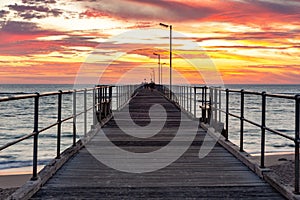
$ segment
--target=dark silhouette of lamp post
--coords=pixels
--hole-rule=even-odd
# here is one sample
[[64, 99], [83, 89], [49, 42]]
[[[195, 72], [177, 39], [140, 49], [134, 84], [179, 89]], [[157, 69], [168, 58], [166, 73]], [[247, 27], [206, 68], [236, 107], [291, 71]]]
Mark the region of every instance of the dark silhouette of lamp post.
[[159, 25], [164, 27], [166, 28], [170, 28], [170, 99], [172, 99], [172, 25], [167, 25], [163, 23], [160, 23]]
[[160, 85], [161, 83], [161, 69], [160, 58], [160, 54], [154, 53], [152, 54], [158, 56], [158, 81]]
[[160, 67], [161, 69], [161, 84], [163, 84], [163, 65], [166, 65], [166, 63], [161, 63]]

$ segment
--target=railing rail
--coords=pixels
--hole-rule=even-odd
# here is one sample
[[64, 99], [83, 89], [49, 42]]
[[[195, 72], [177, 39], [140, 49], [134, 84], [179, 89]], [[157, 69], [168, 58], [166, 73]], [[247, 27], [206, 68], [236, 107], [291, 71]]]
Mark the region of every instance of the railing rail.
[[[33, 143], [32, 150], [33, 148], [32, 170], [32, 180], [36, 180], [38, 177], [38, 172], [37, 168], [38, 164], [38, 142], [40, 134], [54, 127], [57, 127], [56, 145], [56, 159], [59, 159], [61, 155], [61, 148], [62, 126], [63, 123], [68, 121], [73, 120], [72, 125], [73, 129], [72, 140], [72, 145], [75, 146], [77, 142], [77, 118], [83, 115], [83, 132], [85, 137], [87, 133], [87, 126], [88, 124], [87, 113], [91, 111], [93, 112], [92, 123], [93, 127], [99, 122], [112, 114], [112, 106], [113, 98], [114, 96], [116, 103], [116, 109], [118, 109], [124, 105], [135, 91], [141, 85], [120, 85], [116, 86], [106, 85], [98, 85], [92, 88], [77, 89], [62, 91], [30, 94], [2, 97], [0, 99], [0, 103], [3, 102], [14, 101], [26, 99], [34, 99], [34, 109], [33, 132], [0, 146], [0, 152], [8, 148], [33, 137]], [[57, 121], [46, 126], [47, 127], [40, 128], [39, 118], [40, 104], [40, 98], [49, 96], [57, 96], [57, 113], [56, 117]], [[62, 110], [63, 96], [65, 95], [72, 95], [72, 115], [62, 118]], [[77, 110], [78, 104], [76, 99], [80, 96], [76, 94], [81, 94], [83, 98], [83, 109], [79, 111]], [[93, 97], [92, 105], [88, 105], [88, 95]], [[115, 94], [113, 97], [113, 86], [115, 89]]]
[[[174, 85], [171, 92], [167, 87], [161, 85], [156, 85], [156, 89], [163, 93], [168, 98], [172, 98], [171, 100], [192, 117], [215, 128], [221, 131], [226, 140], [229, 140], [230, 134], [230, 122], [229, 118], [235, 118], [239, 120], [239, 145], [240, 151], [244, 151], [244, 142], [245, 122], [260, 129], [261, 144], [260, 145], [260, 167], [264, 169], [265, 165], [266, 130], [267, 131], [294, 142], [295, 146], [295, 185], [294, 187], [295, 193], [299, 193], [299, 144], [300, 140], [299, 136], [300, 128], [300, 95], [269, 94], [265, 92], [256, 92], [252, 91], [227, 89], [215, 87], [199, 86]], [[59, 159], [61, 154], [61, 146], [62, 124], [67, 121], [72, 120], [73, 133], [72, 136], [73, 140], [72, 145], [76, 145], [77, 139], [77, 133], [76, 126], [78, 117], [83, 115], [83, 123], [84, 135], [86, 135], [88, 122], [87, 113], [93, 111], [92, 125], [95, 125], [112, 114], [113, 106], [117, 110], [122, 108], [142, 85], [118, 85], [114, 86], [106, 85], [99, 85], [92, 88], [87, 88], [76, 90], [72, 90], [42, 93], [19, 95], [0, 98], [0, 102], [14, 101], [25, 99], [34, 99], [34, 113], [33, 132], [0, 146], [0, 152], [16, 144], [33, 137], [33, 166], [32, 179], [37, 179], [38, 144], [39, 134], [57, 126], [56, 158]], [[288, 99], [294, 101], [295, 109], [295, 133], [294, 137], [285, 133], [267, 126], [266, 124], [267, 116], [266, 117], [267, 110], [268, 98]], [[41, 128], [39, 126], [40, 99], [47, 96], [57, 96], [57, 111], [56, 122]], [[260, 103], [261, 117], [260, 122], [254, 121], [245, 116], [245, 101], [248, 95], [254, 95], [261, 98]], [[62, 118], [62, 104], [64, 95], [72, 95], [72, 105], [73, 103], [72, 115]], [[239, 99], [238, 109], [234, 113], [231, 109], [232, 99], [232, 95]], [[77, 111], [77, 100], [79, 92], [83, 97], [83, 110]], [[92, 94], [93, 100], [92, 105], [88, 105], [87, 96]], [[221, 124], [222, 129], [219, 129]]]
[[[244, 151], [244, 129], [245, 131], [244, 123], [246, 122], [261, 129], [260, 162], [260, 167], [265, 169], [265, 163], [266, 131], [279, 136], [287, 139], [294, 142], [295, 146], [294, 150], [295, 152], [295, 175], [294, 192], [298, 194], [299, 192], [299, 144], [299, 134], [300, 112], [300, 95], [269, 94], [265, 92], [257, 92], [241, 90], [236, 90], [220, 88], [212, 87], [206, 88], [204, 85], [203, 89], [205, 90], [202, 94], [202, 101], [206, 105], [207, 99], [204, 93], [209, 93], [209, 100], [208, 98], [209, 106], [205, 105], [202, 110], [202, 115], [205, 119], [200, 121], [204, 121], [213, 126], [215, 125], [215, 122], [222, 122], [221, 113], [225, 114], [225, 126], [223, 130], [223, 134], [226, 140], [228, 140], [229, 134], [229, 116], [240, 120], [240, 130], [239, 145], [240, 151]], [[294, 101], [295, 109], [295, 136], [290, 136], [285, 133], [267, 126], [266, 124], [267, 116], [266, 118], [267, 108], [267, 98], [273, 98], [290, 100]], [[261, 97], [260, 107], [261, 109], [261, 119], [260, 123], [245, 117], [245, 95], [253, 95]], [[240, 102], [239, 115], [237, 112], [233, 113], [230, 110], [230, 94], [240, 95], [239, 104]], [[221, 99], [225, 99], [225, 109], [220, 106], [222, 103]], [[207, 118], [204, 113], [209, 113]]]
[[[231, 121], [228, 119], [231, 117], [239, 120], [239, 150], [244, 152], [244, 136], [245, 128], [244, 124], [247, 123], [256, 127], [260, 128], [260, 166], [261, 168], [265, 168], [266, 131], [294, 142], [295, 146], [294, 150], [295, 154], [295, 166], [294, 164], [295, 175], [294, 192], [300, 194], [299, 187], [300, 176], [299, 173], [300, 168], [299, 164], [300, 120], [300, 95], [270, 94], [264, 92], [248, 91], [246, 90], [226, 89], [219, 87], [195, 86], [173, 85], [172, 98], [171, 100], [178, 104], [180, 108], [195, 118], [200, 118], [201, 122], [208, 124], [222, 133], [222, 134], [227, 142], [230, 136], [229, 129]], [[288, 135], [282, 131], [276, 130], [266, 125], [267, 115], [266, 117], [267, 109], [267, 98], [284, 99], [294, 101], [295, 111], [295, 136]], [[260, 122], [253, 121], [245, 116], [245, 105], [246, 95], [254, 95], [261, 98], [260, 104], [261, 116]], [[232, 112], [230, 107], [232, 100], [230, 99], [231, 95], [239, 96], [239, 108], [234, 112]], [[163, 90], [167, 94], [170, 92], [165, 88]], [[223, 113], [225, 115], [225, 119], [223, 123], [222, 117]], [[199, 111], [201, 111], [201, 116], [198, 116]], [[223, 127], [220, 130], [220, 125]], [[165, 96], [169, 98], [169, 95]]]

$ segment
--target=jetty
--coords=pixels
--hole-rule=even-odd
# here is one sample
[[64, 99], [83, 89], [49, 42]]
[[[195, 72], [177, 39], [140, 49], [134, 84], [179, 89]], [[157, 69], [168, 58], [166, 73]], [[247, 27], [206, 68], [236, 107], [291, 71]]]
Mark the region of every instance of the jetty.
[[[19, 98], [35, 98], [35, 114], [38, 114], [38, 99], [50, 95], [58, 95], [58, 122], [42, 130], [38, 130], [38, 116], [35, 116], [35, 130], [30, 134], [2, 147], [4, 149], [26, 139], [33, 138], [33, 178], [8, 198], [11, 199], [138, 199], [142, 198], [151, 199], [273, 199], [297, 198], [297, 191], [288, 192], [277, 183], [269, 184], [275, 181], [268, 176], [269, 169], [264, 168], [264, 148], [260, 164], [254, 164], [247, 158], [248, 154], [242, 150], [243, 142], [241, 138], [241, 147], [234, 145], [228, 141], [228, 116], [235, 116], [229, 112], [229, 92], [238, 92], [217, 88], [181, 86], [175, 87], [173, 92], [161, 85], [157, 85], [155, 89], [141, 85], [131, 86], [99, 86], [89, 89], [30, 95], [19, 97], [10, 97], [1, 101], [15, 100]], [[57, 127], [57, 157], [41, 171], [37, 171], [38, 151], [37, 153], [38, 137], [43, 131], [53, 127]], [[63, 120], [60, 114], [63, 94], [71, 94], [76, 100], [76, 94], [81, 92], [86, 100], [89, 90], [93, 100], [92, 107], [88, 106], [84, 99], [83, 111], [76, 110], [76, 101], [73, 101], [73, 115]], [[63, 152], [60, 148], [61, 124], [68, 120], [73, 120], [73, 144]], [[76, 140], [76, 118], [84, 114], [84, 137]], [[88, 124], [87, 112], [93, 112], [92, 125]], [[225, 94], [226, 102], [221, 104], [221, 92]], [[222, 113], [226, 115], [226, 119], [224, 123], [220, 121]], [[240, 120], [245, 120], [242, 110]], [[117, 98], [114, 100], [113, 87]], [[246, 92], [242, 90], [242, 99]], [[222, 111], [222, 105], [228, 108]], [[268, 127], [262, 126], [263, 132]], [[268, 94], [262, 93], [264, 99]], [[112, 103], [116, 108], [113, 112]], [[88, 132], [88, 125], [92, 126]]]

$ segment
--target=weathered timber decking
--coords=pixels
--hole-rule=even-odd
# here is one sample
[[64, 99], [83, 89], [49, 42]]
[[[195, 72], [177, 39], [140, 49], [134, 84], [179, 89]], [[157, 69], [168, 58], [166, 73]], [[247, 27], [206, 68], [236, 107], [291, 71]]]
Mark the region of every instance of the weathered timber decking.
[[[188, 149], [177, 161], [162, 169], [153, 172], [141, 173], [133, 173], [121, 172], [108, 167], [99, 161], [85, 148], [69, 160], [42, 188], [32, 199], [134, 199], [138, 198], [153, 199], [157, 198], [166, 199], [270, 199], [283, 199], [283, 197], [270, 186], [251, 171], [243, 164], [224, 149], [220, 145], [216, 144], [211, 152], [204, 159], [199, 159], [198, 155], [200, 147], [206, 134], [200, 127], [194, 141]], [[189, 126], [197, 123], [184, 115], [181, 119], [182, 114], [176, 106], [171, 103], [155, 91], [141, 90], [130, 102], [129, 107], [131, 116], [134, 120], [136, 124], [143, 126], [149, 124], [150, 120], [148, 112], [150, 106], [155, 103], [161, 104], [167, 111], [167, 120], [162, 130], [156, 135], [152, 137], [143, 139], [126, 135], [118, 127], [114, 119], [110, 120], [92, 140], [89, 145], [106, 145], [100, 134], [106, 134], [112, 142], [125, 150], [133, 152], [149, 152], [157, 150], [169, 144], [178, 130], [179, 123], [182, 119], [188, 123], [184, 128], [184, 134], [191, 134]], [[118, 123], [130, 130], [131, 125], [125, 117], [124, 109], [114, 115], [120, 119]], [[163, 111], [156, 110], [157, 114], [151, 117], [152, 123], [160, 123], [163, 119]], [[106, 156], [118, 163], [125, 163], [127, 158], [108, 153]], [[145, 159], [145, 163], [150, 165], [161, 160]], [[182, 142], [178, 141], [174, 145], [185, 145], [184, 139], [186, 138], [182, 137]]]

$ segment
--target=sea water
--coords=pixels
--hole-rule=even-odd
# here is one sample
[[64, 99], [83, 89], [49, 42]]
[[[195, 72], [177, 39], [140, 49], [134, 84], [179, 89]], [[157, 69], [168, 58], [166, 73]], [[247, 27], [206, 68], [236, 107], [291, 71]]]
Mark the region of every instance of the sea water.
[[[0, 146], [33, 132], [34, 108], [34, 101], [31, 97], [30, 99], [17, 100], [6, 102], [0, 102]], [[284, 133], [290, 136], [294, 136], [295, 124], [295, 102], [292, 100], [271, 98], [267, 98], [267, 104], [266, 123], [268, 127]], [[0, 152], [0, 169], [24, 167], [32, 165], [32, 151], [33, 139], [30, 138]], [[74, 85], [0, 85], [0, 97], [9, 96], [39, 92], [46, 92], [62, 90], [72, 90]], [[38, 165], [45, 165], [56, 156], [56, 127], [39, 134]], [[40, 97], [39, 108], [39, 129], [44, 128], [57, 121], [57, 96]], [[235, 89], [243, 89], [252, 91], [291, 95], [300, 94], [300, 85], [227, 85], [226, 88]], [[245, 122], [244, 139], [244, 147], [247, 152], [255, 154], [259, 153], [261, 133], [261, 129]], [[245, 118], [261, 124], [261, 97], [253, 95], [245, 95]], [[266, 131], [266, 152], [287, 151], [293, 151], [294, 142], [275, 135]], [[73, 129], [72, 119], [62, 124], [62, 134], [61, 149], [63, 150], [72, 145]], [[231, 117], [229, 129], [229, 139], [239, 145], [239, 120]], [[72, 116], [72, 95], [63, 95], [62, 118]], [[234, 94], [230, 96], [230, 112], [239, 115], [240, 101], [240, 95]], [[83, 115], [77, 118], [77, 138], [83, 137]], [[83, 94], [78, 93], [77, 98], [77, 105], [76, 109], [78, 112], [83, 111]], [[88, 113], [88, 124], [92, 124], [92, 112]], [[92, 106], [92, 97], [89, 93], [87, 105]], [[224, 121], [224, 114], [221, 119]]]

